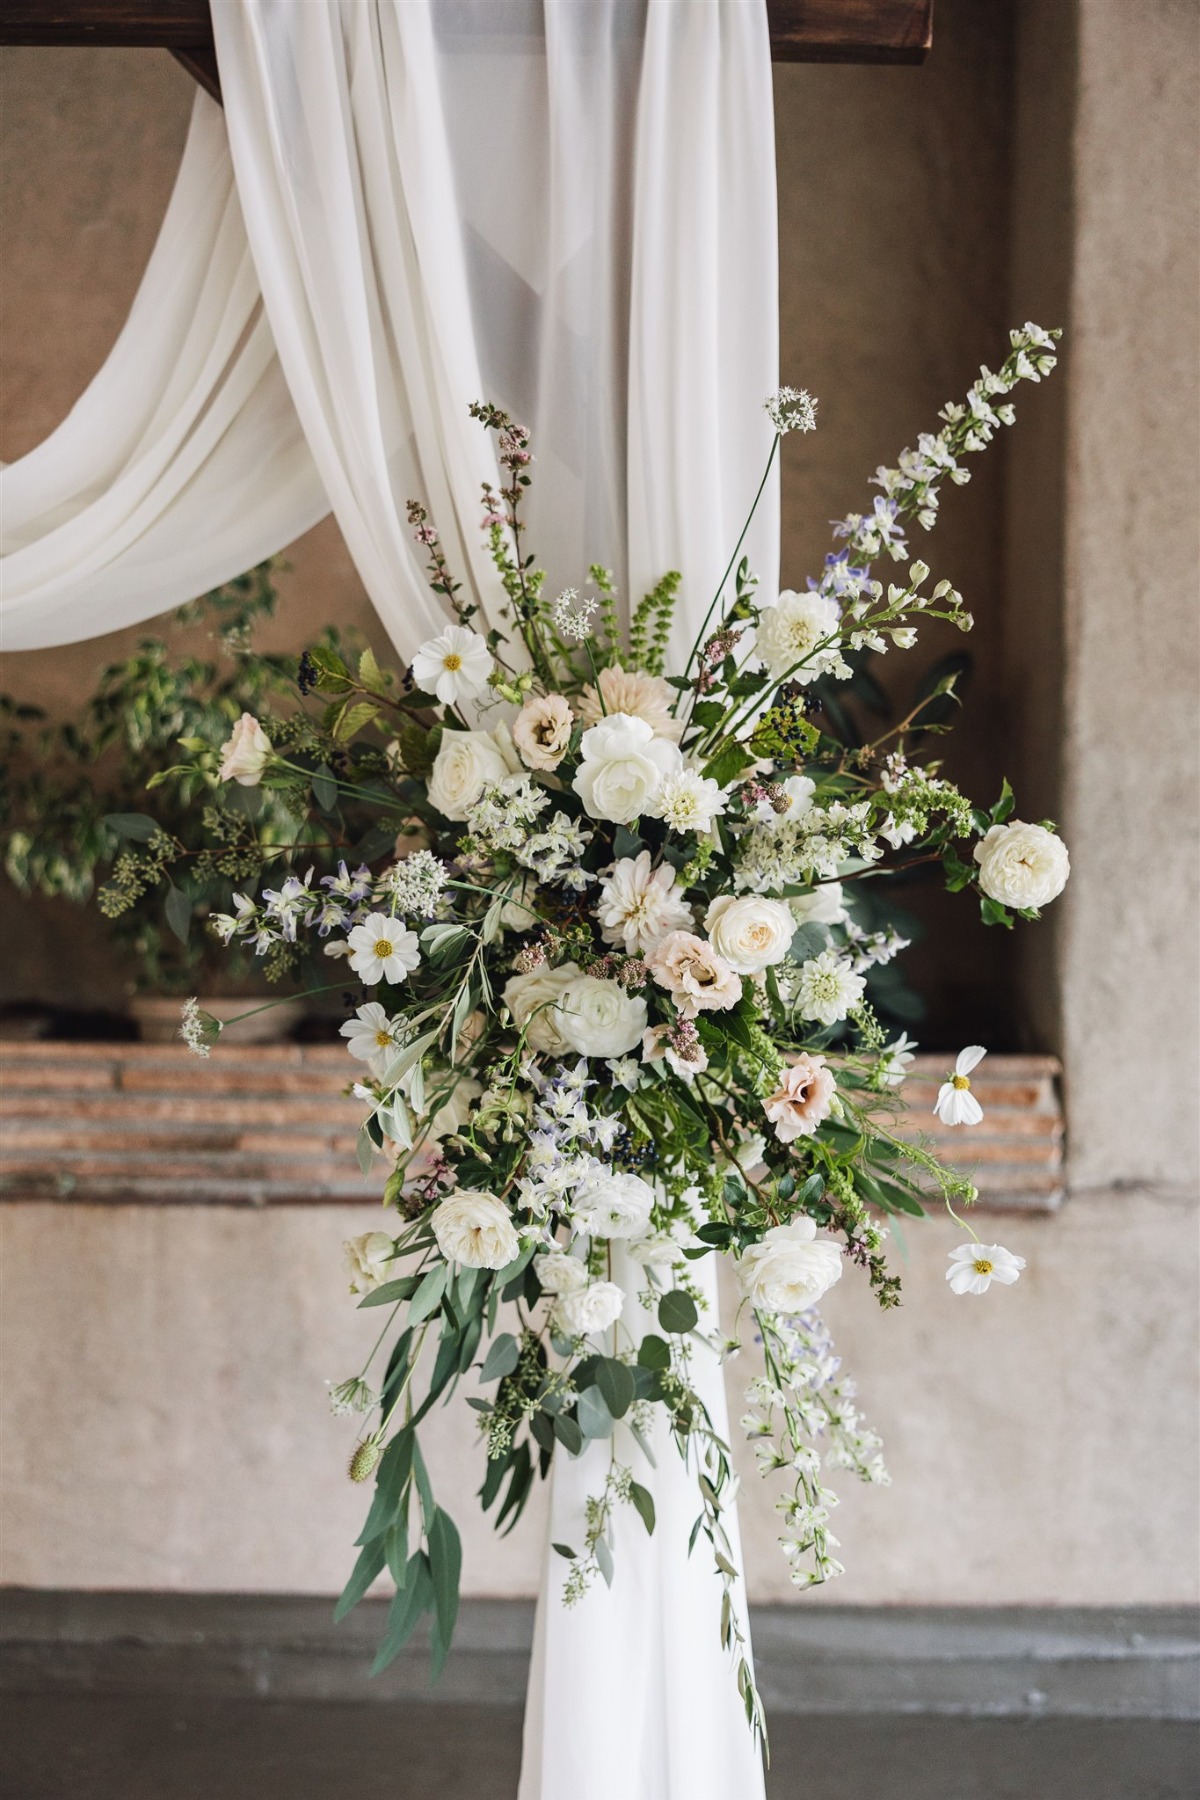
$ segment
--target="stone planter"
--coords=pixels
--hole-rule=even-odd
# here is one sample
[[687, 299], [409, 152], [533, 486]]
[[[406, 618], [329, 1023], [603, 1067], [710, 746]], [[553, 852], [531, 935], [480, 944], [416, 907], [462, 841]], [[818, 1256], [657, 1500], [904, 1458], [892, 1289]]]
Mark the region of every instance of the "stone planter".
[[[233, 1025], [224, 1025], [220, 1043], [240, 1045], [279, 1043], [287, 1039], [304, 1014], [303, 1000], [294, 999], [280, 1002]], [[130, 1012], [138, 1026], [140, 1037], [145, 1043], [164, 1044], [178, 1039], [183, 1000], [168, 996], [137, 996], [130, 1001]], [[201, 998], [199, 1002], [202, 1009], [221, 1021], [233, 1020], [239, 1014], [263, 1003], [261, 998]]]

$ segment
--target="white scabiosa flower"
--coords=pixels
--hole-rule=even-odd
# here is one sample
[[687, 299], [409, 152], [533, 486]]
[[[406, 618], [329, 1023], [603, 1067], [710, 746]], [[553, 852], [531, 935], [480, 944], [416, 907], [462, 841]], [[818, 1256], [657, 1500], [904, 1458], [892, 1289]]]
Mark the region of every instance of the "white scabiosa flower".
[[834, 951], [828, 950], [802, 964], [797, 980], [796, 998], [801, 1017], [829, 1027], [843, 1019], [861, 1002], [866, 986], [865, 979], [853, 971], [848, 963]]
[[1051, 902], [1064, 890], [1070, 871], [1067, 847], [1058, 836], [1041, 825], [1013, 821], [1007, 824], [993, 825], [974, 848], [974, 858], [980, 867], [979, 884], [986, 895], [1002, 904], [1018, 909], [1037, 909]]
[[983, 1046], [973, 1045], [959, 1052], [953, 1071], [939, 1089], [933, 1112], [946, 1126], [973, 1125], [980, 1122], [984, 1116], [982, 1107], [971, 1091], [970, 1073], [983, 1059], [987, 1053]]
[[485, 690], [493, 667], [493, 660], [485, 642], [478, 634], [461, 625], [452, 625], [419, 648], [412, 662], [412, 674], [419, 686], [427, 692], [433, 692], [442, 705], [453, 705], [478, 698]]
[[652, 951], [671, 930], [692, 929], [693, 913], [676, 887], [676, 871], [667, 863], [654, 870], [649, 850], [642, 850], [637, 857], [617, 860], [601, 884], [595, 912], [605, 943], [622, 946], [628, 955], [644, 956]]
[[673, 832], [698, 834], [710, 831], [715, 819], [725, 811], [727, 796], [717, 782], [703, 776], [697, 769], [685, 768], [663, 780], [653, 804], [646, 809], [651, 816], [662, 819]]
[[520, 1250], [520, 1242], [508, 1209], [494, 1196], [483, 1191], [458, 1190], [439, 1203], [431, 1212], [430, 1221], [439, 1249], [446, 1260], [475, 1268], [501, 1269], [514, 1260]]
[[1002, 1246], [969, 1243], [958, 1247], [950, 1253], [950, 1266], [946, 1272], [946, 1278], [955, 1294], [983, 1294], [994, 1280], [1006, 1286], [1015, 1284], [1026, 1265], [1025, 1259], [1015, 1255]]
[[372, 913], [366, 920], [351, 931], [348, 937], [350, 966], [366, 985], [374, 985], [382, 981], [397, 984], [403, 982], [420, 961], [418, 936], [394, 918], [382, 913]]
[[838, 673], [844, 666], [837, 641], [841, 613], [832, 597], [813, 591], [799, 592], [784, 590], [773, 606], [764, 606], [760, 614], [755, 636], [755, 649], [773, 682], [787, 678], [805, 686], [826, 671]]
[[377, 1002], [369, 1002], [357, 1009], [355, 1017], [340, 1026], [340, 1035], [347, 1039], [347, 1047], [351, 1056], [370, 1065], [377, 1070], [398, 1047], [400, 1040], [401, 1021], [390, 1017], [383, 1006]]

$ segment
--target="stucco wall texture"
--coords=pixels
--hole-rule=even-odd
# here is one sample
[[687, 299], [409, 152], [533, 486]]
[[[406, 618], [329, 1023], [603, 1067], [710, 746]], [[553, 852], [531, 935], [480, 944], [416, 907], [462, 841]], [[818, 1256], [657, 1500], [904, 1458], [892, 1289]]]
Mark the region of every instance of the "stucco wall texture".
[[[1196, 1596], [1195, 680], [1196, 45], [1191, 0], [1033, 0], [1019, 7], [939, 0], [938, 44], [927, 70], [778, 69], [784, 374], [822, 395], [821, 434], [788, 454], [784, 575], [801, 582], [826, 549], [821, 523], [865, 496], [864, 474], [910, 439], [985, 358], [995, 366], [1007, 317], [1068, 325], [1065, 365], [1048, 388], [1023, 398], [1012, 441], [949, 506], [930, 558], [972, 596], [981, 669], [962, 769], [975, 782], [1014, 765], [1029, 795], [1028, 817], [1061, 816], [1075, 872], [1050, 926], [1013, 943], [961, 934], [944, 980], [1001, 1021], [1017, 981], [1027, 1042], [1065, 1058], [1073, 1193], [1056, 1218], [994, 1224], [1030, 1265], [1017, 1288], [956, 1302], [941, 1277], [955, 1228], [936, 1222], [904, 1234], [905, 1307], [885, 1318], [850, 1279], [831, 1295], [826, 1311], [867, 1413], [884, 1433], [895, 1485], [886, 1493], [841, 1485], [845, 1578], [812, 1602], [1168, 1602]], [[32, 1204], [4, 1208], [4, 1580], [40, 1585], [335, 1591], [344, 1577], [364, 1500], [343, 1476], [347, 1429], [327, 1416], [321, 1383], [351, 1373], [369, 1327], [344, 1296], [339, 1239], [378, 1220], [372, 1209], [134, 1209]], [[191, 98], [185, 77], [154, 52], [4, 53], [4, 260], [0, 456], [18, 455], [61, 417], [116, 335], [168, 192]], [[537, 1579], [538, 1515], [497, 1548], [474, 1503], [480, 1465], [462, 1409], [431, 1421], [437, 1476], [465, 1532], [467, 1592], [527, 1594]], [[291, 645], [333, 615], [373, 627], [336, 530], [327, 522], [295, 548], [273, 643]], [[116, 646], [109, 640], [10, 661], [5, 686], [66, 708]], [[788, 1598], [770, 1491], [747, 1467], [741, 1511], [752, 1597]], [[54, 928], [25, 923], [23, 949], [73, 996], [60, 928], [82, 929], [73, 911]], [[734, 1415], [749, 1366], [729, 1371]]]

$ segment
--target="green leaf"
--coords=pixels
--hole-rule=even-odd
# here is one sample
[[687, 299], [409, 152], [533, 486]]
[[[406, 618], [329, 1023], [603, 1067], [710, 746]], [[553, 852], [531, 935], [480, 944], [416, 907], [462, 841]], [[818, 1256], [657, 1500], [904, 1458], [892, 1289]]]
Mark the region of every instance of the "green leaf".
[[622, 1417], [634, 1400], [634, 1383], [631, 1371], [623, 1362], [613, 1358], [602, 1358], [596, 1372], [595, 1383], [613, 1419]]
[[462, 1557], [461, 1540], [453, 1521], [443, 1508], [437, 1507], [428, 1534], [428, 1543], [435, 1605], [439, 1631], [444, 1647], [448, 1649], [452, 1638], [457, 1616]]
[[409, 1561], [404, 1586], [398, 1591], [391, 1604], [387, 1633], [377, 1652], [371, 1671], [372, 1676], [377, 1675], [393, 1661], [410, 1637], [423, 1613], [431, 1609], [434, 1602], [433, 1586], [427, 1557], [421, 1552], [415, 1552]]
[[327, 814], [333, 813], [337, 804], [338, 792], [335, 778], [332, 771], [326, 763], [322, 762], [314, 772], [311, 779], [312, 792], [319, 808]]
[[387, 695], [387, 682], [372, 650], [369, 646], [363, 650], [359, 659], [358, 678], [360, 686], [383, 697]]
[[644, 846], [642, 838], [624, 825], [618, 825], [614, 837], [613, 852], [615, 859], [635, 858]]
[[334, 1622], [338, 1622], [356, 1606], [378, 1575], [382, 1572], [386, 1558], [386, 1550], [382, 1538], [375, 1538], [363, 1547], [352, 1572], [334, 1610]]
[[630, 1498], [644, 1524], [648, 1534], [652, 1534], [655, 1528], [656, 1516], [653, 1497], [645, 1487], [635, 1482], [630, 1483]]
[[513, 1372], [518, 1365], [520, 1352], [516, 1339], [509, 1333], [502, 1333], [494, 1339], [490, 1346], [481, 1374], [481, 1380], [485, 1382], [499, 1379]]
[[611, 1587], [614, 1572], [614, 1568], [611, 1550], [603, 1538], [598, 1538], [594, 1546], [594, 1554], [597, 1565], [606, 1584]]
[[412, 1473], [414, 1437], [411, 1431], [401, 1429], [386, 1447], [376, 1472], [376, 1486], [368, 1516], [356, 1542], [364, 1546], [385, 1533], [392, 1525], [401, 1506]]
[[552, 1549], [561, 1556], [568, 1560], [576, 1560], [576, 1552], [568, 1546], [555, 1542], [552, 1545]]
[[188, 940], [192, 915], [192, 903], [184, 892], [173, 884], [168, 883], [164, 909], [168, 925], [181, 943], [186, 944]]
[[585, 1436], [592, 1439], [606, 1438], [612, 1435], [614, 1424], [613, 1418], [599, 1391], [593, 1387], [586, 1387], [578, 1395], [576, 1410], [579, 1426]]
[[571, 1455], [578, 1455], [582, 1451], [585, 1441], [584, 1434], [576, 1421], [560, 1413], [554, 1417], [553, 1424], [554, 1435]]
[[139, 813], [111, 813], [103, 816], [102, 823], [119, 836], [139, 842], [149, 842], [159, 828], [157, 822], [147, 815]]
[[418, 1286], [421, 1278], [415, 1275], [406, 1275], [384, 1283], [369, 1293], [359, 1301], [358, 1309], [362, 1310], [398, 1302], [410, 1297]]
[[533, 1414], [529, 1420], [529, 1429], [539, 1448], [548, 1453], [553, 1453], [555, 1442], [555, 1423], [547, 1413], [540, 1411]]
[[722, 786], [730, 785], [737, 777], [754, 759], [749, 750], [741, 742], [731, 742], [721, 747], [716, 754], [703, 768], [702, 774]]
[[443, 1262], [437, 1264], [424, 1275], [413, 1296], [409, 1311], [409, 1324], [415, 1324], [431, 1315], [440, 1303], [444, 1294], [449, 1273], [449, 1266]]
[[992, 809], [990, 817], [992, 823], [1003, 823], [1008, 819], [1014, 810], [1015, 802], [1015, 796], [1008, 780], [1004, 777], [1000, 798]]
[[665, 1340], [652, 1333], [643, 1338], [638, 1348], [637, 1359], [640, 1366], [648, 1370], [663, 1371], [670, 1368], [672, 1359], [670, 1347]]
[[659, 1302], [658, 1313], [659, 1322], [665, 1332], [675, 1335], [691, 1332], [698, 1323], [698, 1310], [692, 1297], [683, 1290], [675, 1289], [665, 1294]]

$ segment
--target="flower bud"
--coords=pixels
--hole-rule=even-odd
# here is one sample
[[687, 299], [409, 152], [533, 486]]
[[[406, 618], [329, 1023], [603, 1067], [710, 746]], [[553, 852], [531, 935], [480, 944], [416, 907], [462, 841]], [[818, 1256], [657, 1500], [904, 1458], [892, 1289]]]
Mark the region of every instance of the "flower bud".
[[370, 1438], [358, 1443], [351, 1458], [348, 1471], [350, 1479], [357, 1483], [365, 1482], [373, 1473], [380, 1459], [380, 1445], [376, 1439]]

